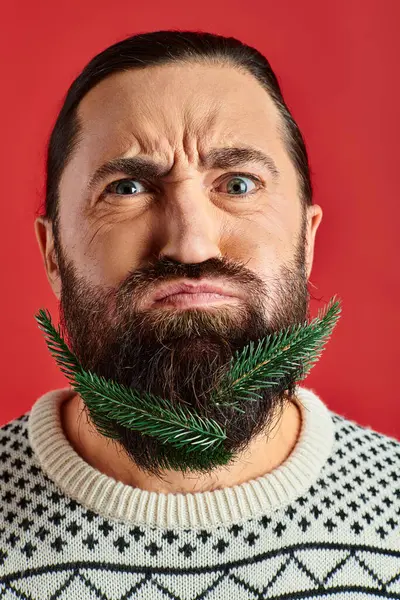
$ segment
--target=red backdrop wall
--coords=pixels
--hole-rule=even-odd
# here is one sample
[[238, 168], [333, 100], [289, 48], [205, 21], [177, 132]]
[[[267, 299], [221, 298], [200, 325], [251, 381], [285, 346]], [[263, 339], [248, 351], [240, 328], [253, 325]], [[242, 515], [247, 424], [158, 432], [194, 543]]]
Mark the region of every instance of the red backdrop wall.
[[28, 410], [41, 393], [68, 385], [49, 353], [34, 317], [40, 307], [48, 307], [56, 322], [58, 306], [48, 284], [33, 229], [35, 214], [43, 200], [45, 145], [68, 85], [92, 55], [129, 34], [164, 28], [198, 29], [236, 36], [265, 52], [277, 74], [287, 101], [305, 136], [312, 168], [316, 202], [323, 206], [324, 218], [317, 236], [315, 260], [311, 280], [314, 297], [311, 307], [313, 315], [336, 292], [343, 300], [342, 318], [330, 343], [304, 385], [315, 389], [331, 409], [389, 435], [400, 437], [400, 400], [394, 378], [399, 367], [400, 318], [399, 313], [400, 277], [398, 264], [400, 252], [399, 150], [400, 124], [399, 34], [400, 4], [398, 0], [337, 0], [333, 2], [285, 0], [236, 1], [206, 0], [196, 3], [180, 0], [136, 2], [129, 0], [63, 0], [40, 2], [21, 0], [2, 10], [0, 44], [1, 67], [0, 124], [1, 217], [0, 256], [1, 381], [0, 425]]

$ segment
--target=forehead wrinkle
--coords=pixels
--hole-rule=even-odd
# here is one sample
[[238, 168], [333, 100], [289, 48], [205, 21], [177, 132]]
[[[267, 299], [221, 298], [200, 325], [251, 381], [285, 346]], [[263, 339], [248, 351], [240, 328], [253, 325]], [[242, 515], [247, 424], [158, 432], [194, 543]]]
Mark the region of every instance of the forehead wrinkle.
[[[223, 145], [227, 146], [234, 142], [232, 134], [220, 114], [222, 104], [220, 100], [216, 99], [206, 107], [197, 101], [194, 103], [188, 103], [181, 115], [182, 123], [182, 132], [175, 132], [174, 166], [188, 166], [192, 164], [197, 167], [203, 163], [203, 157], [208, 154], [210, 149]], [[232, 141], [228, 141], [231, 137]]]
[[[182, 102], [173, 103], [171, 111], [155, 111], [150, 99], [145, 95], [140, 98], [141, 106], [139, 120], [136, 109], [132, 106], [133, 110], [117, 112], [109, 137], [105, 134], [105, 152], [97, 159], [102, 162], [117, 157], [146, 156], [159, 163], [168, 164], [174, 172], [193, 164], [197, 166], [211, 148], [254, 145], [254, 138], [246, 140], [246, 124], [247, 118], [244, 114], [239, 123], [235, 117], [231, 123], [230, 112], [226, 113], [225, 106], [220, 97], [207, 97], [206, 103], [192, 90], [188, 95], [181, 96]], [[239, 124], [243, 130], [243, 136], [238, 129]], [[96, 118], [91, 124], [96, 126]]]
[[[197, 113], [197, 106], [191, 106], [179, 113], [175, 112], [172, 119], [170, 115], [161, 116], [165, 130], [160, 132], [159, 122], [153, 122], [148, 118], [140, 123], [140, 127], [136, 128], [133, 121], [124, 129], [129, 129], [128, 143], [117, 156], [127, 158], [139, 155], [150, 159], [155, 162], [166, 165], [175, 173], [192, 165], [197, 167], [201, 161], [201, 157], [207, 153], [210, 148], [219, 146], [218, 131], [222, 126], [216, 128], [217, 120], [216, 110], [212, 107], [208, 107], [206, 115], [200, 106]], [[225, 132], [226, 127], [222, 127]]]

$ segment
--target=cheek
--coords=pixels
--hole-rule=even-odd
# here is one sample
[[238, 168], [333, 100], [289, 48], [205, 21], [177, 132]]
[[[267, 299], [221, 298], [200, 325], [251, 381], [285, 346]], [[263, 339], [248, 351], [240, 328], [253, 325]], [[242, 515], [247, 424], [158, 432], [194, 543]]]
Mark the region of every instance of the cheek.
[[116, 287], [125, 279], [130, 271], [141, 266], [144, 262], [150, 241], [147, 229], [134, 226], [131, 221], [119, 222], [114, 218], [99, 218], [92, 222], [76, 223], [75, 227], [71, 227], [70, 234], [66, 230], [65, 243], [68, 250], [68, 254], [92, 285], [96, 285]]
[[[69, 224], [63, 227], [63, 244], [71, 258], [93, 285], [118, 286], [132, 270], [142, 267], [157, 252], [160, 232], [156, 225], [159, 220], [148, 215], [132, 216], [131, 212], [125, 211], [121, 214], [89, 216], [77, 213], [69, 218]], [[222, 254], [244, 265], [264, 278], [278, 272], [280, 267], [292, 259], [299, 231], [300, 216], [293, 201], [289, 202], [281, 195], [275, 194], [261, 210], [232, 218], [224, 219], [221, 223], [219, 241], [215, 240]]]
[[277, 197], [269, 203], [267, 208], [253, 214], [247, 219], [238, 220], [227, 241], [226, 254], [231, 255], [236, 253], [240, 259], [258, 272], [272, 273], [279, 270], [280, 266], [290, 261], [294, 256], [300, 231], [300, 215], [293, 202], [289, 203], [282, 198]]

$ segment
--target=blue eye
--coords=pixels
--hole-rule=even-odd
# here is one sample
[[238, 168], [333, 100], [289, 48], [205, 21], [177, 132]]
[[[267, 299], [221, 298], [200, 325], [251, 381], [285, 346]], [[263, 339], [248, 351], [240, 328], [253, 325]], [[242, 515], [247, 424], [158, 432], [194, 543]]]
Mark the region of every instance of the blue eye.
[[244, 195], [254, 190], [256, 186], [254, 182], [251, 178], [244, 176], [234, 176], [227, 180], [226, 187], [226, 193], [233, 195]]
[[114, 182], [107, 186], [106, 190], [111, 193], [119, 195], [134, 195], [147, 190], [143, 184], [136, 180], [127, 179], [123, 179]]

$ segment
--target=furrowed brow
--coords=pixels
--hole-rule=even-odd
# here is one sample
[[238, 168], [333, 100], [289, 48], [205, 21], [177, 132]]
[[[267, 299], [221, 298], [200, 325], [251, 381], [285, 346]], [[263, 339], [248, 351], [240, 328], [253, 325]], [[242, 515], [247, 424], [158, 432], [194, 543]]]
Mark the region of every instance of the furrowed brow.
[[[167, 175], [171, 169], [144, 157], [123, 157], [110, 160], [99, 167], [90, 179], [88, 186], [88, 191], [91, 192], [106, 178], [112, 175], [122, 174], [123, 176], [140, 180], [161, 178]], [[279, 171], [272, 157], [255, 148], [247, 147], [228, 147], [226, 148], [217, 148], [212, 150], [202, 157], [201, 164], [203, 169], [224, 169], [237, 168], [250, 163], [257, 164], [269, 170], [275, 182], [279, 179]]]
[[170, 171], [170, 168], [165, 168], [161, 165], [154, 162], [148, 159], [140, 157], [126, 157], [113, 159], [105, 163], [97, 169], [90, 179], [88, 186], [89, 191], [94, 190], [98, 184], [106, 178], [112, 175], [122, 174], [127, 177], [137, 179], [149, 179], [163, 177]]
[[273, 158], [258, 149], [250, 147], [229, 147], [213, 149], [202, 158], [205, 168], [227, 169], [240, 167], [250, 163], [257, 164], [269, 170], [274, 180], [278, 181], [280, 173]]

